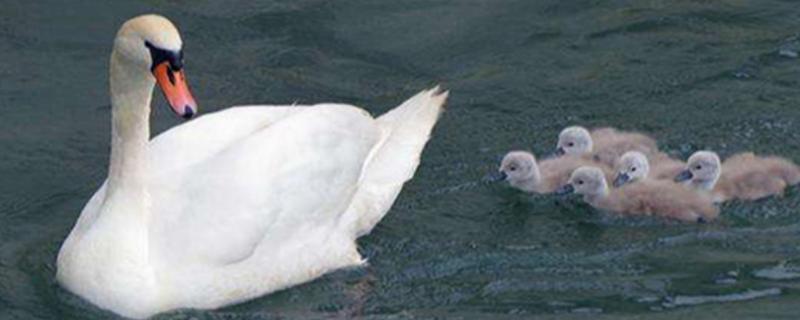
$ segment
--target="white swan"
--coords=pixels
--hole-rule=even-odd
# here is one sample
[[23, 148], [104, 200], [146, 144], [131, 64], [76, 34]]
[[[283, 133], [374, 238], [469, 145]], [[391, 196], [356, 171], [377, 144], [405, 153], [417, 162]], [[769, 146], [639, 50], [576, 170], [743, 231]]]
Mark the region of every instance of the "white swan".
[[386, 214], [405, 182], [411, 178], [447, 95], [436, 89], [420, 93], [376, 120], [357, 107], [339, 104], [323, 104], [312, 106], [255, 106], [234, 108], [201, 117], [172, 129], [149, 141], [150, 100], [156, 80], [176, 113], [189, 118], [197, 111], [182, 75], [181, 39], [175, 27], [164, 17], [146, 15], [127, 21], [117, 34], [111, 56], [112, 140], [108, 179], [87, 204], [57, 256], [57, 280], [62, 286], [100, 307], [127, 317], [142, 318], [177, 308], [214, 308], [243, 301], [308, 281], [334, 269], [362, 264], [354, 239], [365, 234]]

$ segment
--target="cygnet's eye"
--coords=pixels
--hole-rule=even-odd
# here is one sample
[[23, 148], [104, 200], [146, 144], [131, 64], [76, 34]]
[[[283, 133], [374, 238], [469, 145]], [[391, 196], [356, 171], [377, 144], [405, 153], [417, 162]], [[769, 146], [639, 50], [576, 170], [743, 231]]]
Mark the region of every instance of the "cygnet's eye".
[[696, 170], [701, 170], [702, 168], [702, 166], [700, 165], [698, 165], [696, 166], [695, 167]]
[[579, 180], [578, 179], [577, 184], [582, 185], [584, 184], [584, 181], [583, 180]]
[[633, 172], [635, 172], [637, 168], [636, 167], [632, 167], [631, 170]]
[[517, 167], [515, 166], [510, 166], [509, 169], [511, 171], [516, 171]]
[[573, 147], [574, 146], [574, 142], [569, 142], [568, 145], [569, 147]]

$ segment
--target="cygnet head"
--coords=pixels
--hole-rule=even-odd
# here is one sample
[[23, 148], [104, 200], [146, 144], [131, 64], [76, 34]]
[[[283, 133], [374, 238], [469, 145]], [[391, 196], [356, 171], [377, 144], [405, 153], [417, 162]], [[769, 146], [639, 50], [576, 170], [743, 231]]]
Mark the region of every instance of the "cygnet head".
[[556, 194], [562, 195], [574, 193], [586, 196], [605, 196], [608, 192], [608, 186], [603, 171], [597, 167], [583, 166], [573, 171], [568, 183], [557, 190]]
[[620, 187], [627, 183], [637, 181], [646, 178], [650, 169], [647, 157], [642, 153], [638, 151], [629, 151], [622, 155], [619, 160], [617, 166], [617, 174], [613, 182], [613, 187]]
[[676, 182], [685, 182], [691, 186], [705, 190], [712, 190], [720, 176], [721, 172], [721, 162], [719, 156], [715, 153], [711, 151], [699, 151], [695, 153], [688, 159], [686, 169], [674, 178]]
[[582, 155], [591, 152], [593, 148], [593, 142], [590, 134], [588, 130], [579, 126], [572, 126], [562, 130], [559, 136], [556, 153], [558, 155]]
[[535, 157], [530, 152], [522, 151], [512, 151], [505, 155], [501, 163], [499, 170], [500, 179], [508, 181], [513, 186], [518, 186], [536, 179], [538, 179], [538, 170]]
[[[112, 75], [116, 75], [119, 81], [130, 81], [142, 78], [157, 82], [174, 112], [184, 118], [191, 118], [197, 111], [197, 105], [189, 90], [184, 74], [184, 63], [181, 37], [176, 27], [166, 18], [156, 15], [142, 15], [129, 20], [122, 25], [115, 38], [112, 57]], [[123, 83], [115, 84], [112, 77], [112, 90], [125, 90]]]

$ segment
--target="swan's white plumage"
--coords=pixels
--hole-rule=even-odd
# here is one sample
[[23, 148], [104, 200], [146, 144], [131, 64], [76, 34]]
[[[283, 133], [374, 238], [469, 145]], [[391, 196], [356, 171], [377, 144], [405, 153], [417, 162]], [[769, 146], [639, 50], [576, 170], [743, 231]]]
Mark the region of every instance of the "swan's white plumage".
[[181, 47], [177, 31], [166, 18], [144, 15], [126, 23], [118, 35], [112, 55], [112, 153], [109, 178], [90, 199], [58, 254], [56, 278], [62, 286], [101, 307], [127, 317], [142, 318], [177, 308], [214, 308], [243, 301], [310, 280], [335, 269], [364, 263], [356, 248], [355, 238], [369, 232], [387, 212], [406, 181], [413, 176], [423, 150], [448, 94], [435, 89], [422, 92], [376, 120], [362, 109], [343, 104], [322, 104], [311, 106], [251, 106], [234, 108], [206, 115], [165, 132], [149, 141], [148, 116], [154, 80], [148, 74], [149, 57], [141, 47], [146, 39], [155, 39], [167, 48]]
[[[155, 288], [137, 289], [157, 297], [154, 302], [139, 301], [139, 305], [150, 304], [143, 313], [117, 310], [120, 303], [89, 299], [100, 305], [129, 316], [140, 317], [179, 307], [213, 308], [245, 300], [309, 280], [331, 270], [362, 263], [353, 240], [369, 231], [386, 214], [405, 182], [411, 178], [419, 162], [419, 156], [437, 119], [447, 95], [433, 90], [421, 93], [385, 115], [374, 119], [361, 109], [345, 105], [327, 104], [312, 106], [234, 108], [205, 116], [165, 132], [152, 140], [148, 148], [153, 170], [149, 185], [151, 204], [149, 224], [145, 227], [153, 279], [146, 280]], [[105, 184], [87, 204], [70, 238], [81, 238], [104, 211]], [[67, 240], [61, 254], [67, 259], [77, 253]], [[102, 264], [103, 257], [88, 258]], [[93, 277], [84, 273], [75, 277]]]
[[[399, 194], [404, 182], [411, 179], [420, 161], [420, 152], [429, 138], [429, 134], [441, 111], [441, 107], [429, 108], [419, 108], [420, 105], [442, 106], [447, 98], [447, 92], [438, 95], [432, 94], [439, 91], [438, 87], [433, 89], [432, 93], [418, 95], [407, 101], [398, 107], [377, 118], [377, 124], [382, 136], [381, 140], [371, 153], [359, 181], [359, 186], [347, 211], [346, 219], [354, 221], [354, 230], [358, 236], [368, 233], [386, 213], [391, 205]], [[380, 168], [392, 168], [388, 170]]]

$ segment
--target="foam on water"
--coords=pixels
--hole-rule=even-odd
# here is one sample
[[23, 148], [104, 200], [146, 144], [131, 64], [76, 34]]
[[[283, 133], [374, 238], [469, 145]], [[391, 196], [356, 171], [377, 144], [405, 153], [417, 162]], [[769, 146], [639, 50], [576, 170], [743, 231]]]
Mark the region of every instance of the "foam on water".
[[769, 289], [757, 290], [748, 290], [744, 292], [719, 295], [693, 296], [677, 296], [669, 298], [663, 305], [664, 307], [671, 308], [685, 306], [689, 306], [710, 303], [739, 302], [767, 297], [780, 295], [782, 291], [780, 288], [767, 288]]

